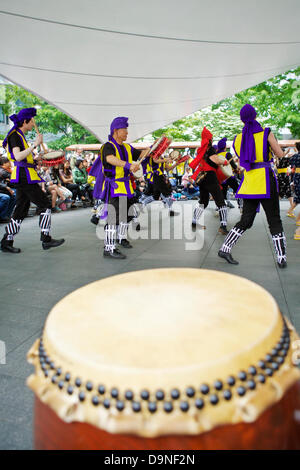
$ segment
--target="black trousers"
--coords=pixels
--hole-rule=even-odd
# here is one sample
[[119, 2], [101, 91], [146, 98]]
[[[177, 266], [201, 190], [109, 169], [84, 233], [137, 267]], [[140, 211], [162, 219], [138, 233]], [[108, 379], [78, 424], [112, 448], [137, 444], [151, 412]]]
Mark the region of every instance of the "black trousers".
[[270, 198], [266, 199], [244, 199], [243, 210], [241, 218], [239, 222], [234, 226], [237, 228], [242, 230], [246, 230], [250, 228], [253, 224], [257, 212], [258, 205], [261, 204], [265, 212], [271, 234], [274, 235], [283, 232], [283, 228], [280, 213], [279, 197], [275, 178], [272, 171], [270, 174]]
[[222, 184], [222, 190], [224, 198], [225, 199], [227, 199], [227, 195], [228, 187], [231, 187], [233, 190], [235, 194], [239, 186], [239, 182], [234, 177], [230, 177], [223, 183]]
[[51, 203], [48, 198], [45, 192], [44, 193], [38, 183], [30, 184], [23, 183], [19, 183], [15, 185], [16, 189], [16, 205], [12, 217], [15, 220], [23, 220], [27, 216], [30, 206], [30, 202], [34, 203], [37, 207], [39, 213], [43, 212], [47, 209], [51, 209]]
[[222, 192], [215, 172], [213, 171], [209, 171], [202, 180], [199, 185], [200, 195], [199, 204], [204, 205], [204, 208], [206, 208], [209, 202], [209, 195], [211, 194], [218, 208], [225, 206], [224, 196]]
[[110, 198], [108, 208], [108, 212], [107, 225], [118, 225], [121, 223], [129, 223], [134, 217], [134, 215], [128, 215], [130, 207], [136, 202], [136, 197], [129, 198], [126, 196], [122, 196], [118, 197]]
[[153, 177], [153, 196], [155, 200], [159, 200], [161, 194], [166, 197], [170, 196], [172, 192], [172, 190], [166, 182], [164, 175], [160, 175], [154, 174]]
[[72, 183], [67, 183], [63, 185], [72, 192], [72, 200], [75, 201], [76, 201], [77, 195], [79, 199], [80, 199], [82, 195], [82, 190], [81, 192], [80, 187], [78, 184]]

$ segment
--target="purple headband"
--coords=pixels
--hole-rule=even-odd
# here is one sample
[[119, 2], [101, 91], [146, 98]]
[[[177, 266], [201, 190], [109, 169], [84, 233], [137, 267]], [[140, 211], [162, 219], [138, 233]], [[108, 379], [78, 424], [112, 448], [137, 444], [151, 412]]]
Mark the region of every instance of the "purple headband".
[[127, 128], [128, 126], [128, 118], [126, 117], [116, 117], [112, 122], [110, 126], [110, 134], [108, 137], [109, 140], [111, 140], [114, 130], [119, 129]]
[[242, 137], [240, 155], [240, 165], [248, 171], [251, 169], [251, 165], [255, 160], [256, 157], [255, 142], [253, 134], [264, 131], [259, 123], [255, 120], [256, 116], [256, 110], [249, 104], [247, 104], [241, 108], [240, 112], [240, 116], [241, 120], [245, 123], [245, 125], [242, 131]]
[[227, 138], [224, 138], [222, 139], [218, 142], [217, 147], [218, 152], [220, 152], [224, 150], [226, 148]]
[[18, 128], [18, 123], [24, 121], [25, 119], [29, 119], [29, 120], [34, 117], [37, 113], [36, 109], [32, 107], [33, 108], [26, 108], [22, 109], [16, 114], [14, 114], [9, 117], [10, 119], [14, 124], [14, 125], [10, 130], [5, 138], [3, 142], [3, 147], [6, 147], [7, 143], [7, 138], [8, 136], [13, 130]]

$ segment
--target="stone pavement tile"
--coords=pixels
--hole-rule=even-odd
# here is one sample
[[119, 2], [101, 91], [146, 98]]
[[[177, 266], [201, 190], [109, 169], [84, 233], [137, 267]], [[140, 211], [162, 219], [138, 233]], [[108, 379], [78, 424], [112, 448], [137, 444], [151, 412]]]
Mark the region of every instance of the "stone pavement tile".
[[16, 418], [15, 422], [3, 420], [1, 421], [0, 430], [0, 450], [33, 450], [33, 431], [32, 422], [31, 418], [26, 420], [20, 420]]
[[17, 348], [21, 344], [34, 335], [39, 335], [42, 330], [42, 325], [34, 324], [32, 323], [26, 326], [23, 324], [19, 325], [15, 322], [11, 322], [8, 320], [0, 320], [0, 340], [5, 342], [6, 354], [7, 354]]
[[25, 379], [34, 372], [34, 367], [28, 363], [26, 357], [28, 352], [34, 343], [37, 338], [40, 337], [40, 334], [33, 334], [32, 336], [19, 346], [11, 352], [6, 355], [6, 364], [0, 364], [0, 373], [7, 376], [11, 376], [23, 379]]
[[31, 431], [33, 411], [33, 401], [34, 397], [32, 392], [25, 384], [25, 379], [0, 374], [0, 399], [1, 403], [0, 412], [0, 420], [1, 424], [0, 429], [0, 442], [1, 448], [5, 443], [5, 448], [24, 449], [31, 448], [31, 439], [32, 433]]
[[0, 322], [2, 321], [11, 323], [12, 327], [22, 328], [24, 327], [36, 327], [34, 328], [42, 327], [48, 312], [48, 308], [41, 307], [23, 306], [20, 309], [20, 305], [12, 303], [15, 299], [11, 298], [9, 303], [5, 302], [2, 299], [1, 302]]

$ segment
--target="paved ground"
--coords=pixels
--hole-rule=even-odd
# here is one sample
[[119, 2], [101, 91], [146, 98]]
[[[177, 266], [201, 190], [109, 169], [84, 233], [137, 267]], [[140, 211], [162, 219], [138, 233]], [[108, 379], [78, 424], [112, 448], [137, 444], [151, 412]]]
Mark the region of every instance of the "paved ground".
[[[253, 228], [245, 234], [233, 253], [240, 262], [239, 266], [230, 266], [216, 255], [224, 237], [217, 233], [218, 220], [214, 215], [213, 206], [206, 210], [205, 222], [207, 228], [202, 250], [185, 250], [187, 242], [189, 248], [193, 248], [191, 241], [179, 239], [139, 239], [134, 242], [134, 248], [126, 252], [128, 259], [121, 261], [107, 260], [102, 257], [102, 242], [95, 237], [95, 228], [90, 222], [90, 209], [82, 209], [53, 215], [53, 236], [67, 238], [63, 247], [43, 252], [39, 241], [38, 218], [34, 217], [25, 220], [15, 245], [21, 247], [23, 251], [18, 255], [0, 253], [0, 284], [1, 288], [0, 315], [0, 339], [6, 343], [6, 364], [2, 364], [0, 355], [0, 449], [32, 449], [32, 413], [33, 395], [25, 384], [25, 379], [32, 371], [32, 367], [26, 363], [26, 354], [36, 338], [40, 335], [44, 322], [51, 307], [60, 299], [70, 292], [90, 282], [116, 274], [129, 271], [163, 267], [188, 267], [214, 269], [237, 274], [252, 280], [263, 286], [275, 297], [282, 311], [300, 331], [300, 289], [299, 285], [300, 257], [300, 242], [292, 240], [296, 222], [284, 216], [288, 205], [283, 201], [281, 207], [288, 245], [288, 269], [279, 271], [275, 261], [264, 214], [258, 214]], [[144, 228], [139, 234], [142, 238], [147, 235], [146, 227], [150, 227], [153, 233], [160, 230], [160, 237], [165, 233], [162, 227], [166, 227], [168, 219], [166, 213], [159, 203], [154, 205], [153, 219], [148, 220], [147, 214], [142, 214], [141, 223]], [[229, 217], [229, 228], [239, 217], [239, 210], [231, 209]], [[183, 226], [188, 236], [192, 236], [189, 219]], [[172, 219], [171, 228], [180, 226], [180, 216]], [[191, 202], [183, 202], [185, 210], [191, 209]], [[0, 225], [0, 237], [4, 233], [4, 226]]]

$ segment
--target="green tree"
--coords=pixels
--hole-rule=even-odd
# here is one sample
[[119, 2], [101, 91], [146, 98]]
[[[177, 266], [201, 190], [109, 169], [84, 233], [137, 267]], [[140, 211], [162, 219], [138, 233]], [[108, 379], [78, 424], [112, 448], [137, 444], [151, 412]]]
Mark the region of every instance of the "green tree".
[[55, 149], [64, 148], [68, 145], [82, 143], [99, 143], [99, 140], [83, 127], [68, 116], [31, 93], [15, 85], [6, 85], [5, 103], [2, 107], [5, 114], [9, 115], [14, 112], [18, 112], [22, 107], [38, 107], [38, 112], [36, 118], [36, 122], [41, 133], [63, 134], [63, 136], [51, 142], [47, 142], [49, 147]]

